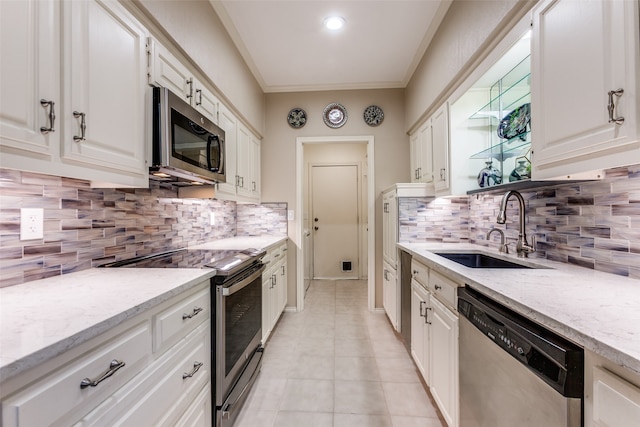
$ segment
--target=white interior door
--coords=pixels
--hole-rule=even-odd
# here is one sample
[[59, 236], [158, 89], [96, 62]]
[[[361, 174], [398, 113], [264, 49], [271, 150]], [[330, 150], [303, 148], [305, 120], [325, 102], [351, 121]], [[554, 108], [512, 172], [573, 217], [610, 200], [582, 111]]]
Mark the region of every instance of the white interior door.
[[358, 179], [359, 173], [357, 165], [322, 165], [311, 167], [311, 214], [310, 223], [313, 240], [313, 275], [314, 279], [358, 278], [359, 266], [358, 194]]

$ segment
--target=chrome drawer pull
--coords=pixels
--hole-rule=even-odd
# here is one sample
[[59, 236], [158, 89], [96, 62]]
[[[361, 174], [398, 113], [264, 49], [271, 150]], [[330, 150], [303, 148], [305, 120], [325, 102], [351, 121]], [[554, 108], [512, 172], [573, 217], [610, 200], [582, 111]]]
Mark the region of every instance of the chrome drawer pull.
[[441, 290], [442, 288], [442, 286], [441, 285], [437, 285], [437, 284], [433, 287], [435, 287], [435, 290]]
[[86, 114], [81, 112], [75, 111], [73, 113], [74, 118], [81, 118], [80, 128], [81, 132], [81, 136], [75, 136], [74, 134], [73, 138], [74, 142], [78, 142], [83, 141], [87, 138], [85, 138], [86, 126]]
[[190, 319], [192, 318], [202, 311], [203, 311], [203, 309], [199, 307], [195, 307], [197, 308], [194, 308], [192, 313], [190, 314], [183, 314], [182, 317], [183, 320]]
[[49, 112], [48, 114], [50, 127], [44, 127], [44, 126], [40, 128], [41, 133], [46, 134], [51, 132], [55, 132], [54, 126], [55, 118], [56, 118], [54, 109], [55, 103], [54, 101], [49, 101], [41, 98], [40, 102], [41, 106], [45, 107], [49, 107]]
[[620, 125], [624, 123], [624, 117], [618, 117], [614, 118], [614, 112], [615, 106], [613, 100], [614, 95], [619, 98], [625, 92], [622, 88], [617, 90], [608, 92], [608, 96], [609, 100], [607, 107], [609, 114], [609, 123], [614, 123]]
[[201, 362], [195, 362], [193, 368], [193, 370], [189, 373], [183, 373], [183, 377], [182, 375], [183, 380], [189, 378], [193, 377], [196, 372], [203, 366], [203, 363]]
[[81, 381], [80, 386], [81, 389], [84, 389], [88, 387], [95, 387], [101, 382], [106, 379], [110, 377], [117, 371], [121, 368], [125, 366], [125, 362], [117, 361], [119, 360], [115, 359], [110, 362], [109, 369], [103, 373], [100, 377], [95, 380], [91, 380], [90, 378], [86, 378]]

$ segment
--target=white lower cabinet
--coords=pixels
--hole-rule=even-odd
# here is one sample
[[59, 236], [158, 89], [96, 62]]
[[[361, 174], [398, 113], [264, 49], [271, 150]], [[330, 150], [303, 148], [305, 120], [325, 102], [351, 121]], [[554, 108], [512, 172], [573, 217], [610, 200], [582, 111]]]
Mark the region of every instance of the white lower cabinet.
[[429, 294], [424, 287], [414, 280], [412, 281], [411, 308], [411, 354], [414, 361], [428, 386], [430, 384], [429, 359], [429, 326], [427, 322], [427, 313], [430, 308]]
[[430, 318], [430, 338], [432, 343], [429, 347], [429, 357], [432, 368], [430, 374], [430, 391], [449, 427], [458, 426], [459, 413], [458, 346], [458, 315], [447, 308], [435, 298], [431, 298], [432, 310]]
[[287, 247], [285, 242], [272, 249], [268, 250], [266, 255], [263, 260], [267, 266], [263, 273], [262, 296], [262, 343], [265, 344], [278, 321], [286, 305], [287, 299]]
[[[2, 389], [2, 426], [11, 427], [50, 426], [139, 426], [143, 425], [172, 426], [184, 419], [183, 425], [199, 425], [186, 420], [204, 420], [204, 425], [210, 425], [211, 404], [202, 400], [202, 393], [206, 392], [210, 397], [211, 363], [209, 296], [209, 281], [207, 280], [196, 288], [115, 327], [90, 341], [72, 349], [4, 383]], [[158, 333], [157, 328], [163, 324], [172, 326], [169, 334]], [[155, 345], [156, 338], [165, 336], [165, 340]], [[180, 325], [172, 320], [180, 317]], [[207, 305], [199, 307], [206, 299]], [[181, 308], [176, 316], [176, 307]]]
[[411, 354], [448, 426], [459, 427], [459, 320], [455, 304], [457, 283], [413, 259], [411, 267], [412, 273], [411, 318]]
[[617, 363], [604, 358], [588, 350], [585, 350], [584, 427], [636, 427], [640, 420], [640, 375], [621, 366]]
[[385, 261], [383, 263], [383, 306], [389, 320], [394, 328], [397, 330], [399, 329], [398, 314], [398, 305], [399, 301], [398, 294], [397, 270]]

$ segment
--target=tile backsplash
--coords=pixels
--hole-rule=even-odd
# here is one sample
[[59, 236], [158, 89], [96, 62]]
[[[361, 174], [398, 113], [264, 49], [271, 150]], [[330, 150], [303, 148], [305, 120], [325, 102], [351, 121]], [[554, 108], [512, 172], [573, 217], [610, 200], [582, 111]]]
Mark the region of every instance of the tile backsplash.
[[[604, 179], [599, 181], [574, 182], [553, 186], [548, 186], [520, 191], [526, 203], [526, 231], [528, 236], [535, 235], [537, 251], [530, 257], [541, 257], [596, 270], [640, 279], [640, 165], [608, 170]], [[498, 249], [500, 238], [495, 232], [489, 242], [486, 238], [487, 231], [493, 227], [504, 230], [508, 242], [516, 242], [518, 235], [518, 205], [512, 198], [508, 204], [506, 225], [497, 225], [496, 220], [503, 192], [439, 199], [425, 199], [407, 198], [400, 199], [400, 239], [405, 242], [428, 241], [457, 242], [469, 242]], [[515, 253], [515, 244], [509, 244], [510, 251]]]
[[[215, 199], [179, 199], [175, 190], [151, 181], [149, 189], [104, 189], [90, 188], [89, 182], [52, 176], [0, 169], [0, 287], [12, 285], [89, 268], [103, 263], [166, 250], [179, 248], [238, 235], [257, 235], [265, 233], [287, 233], [286, 202], [261, 205], [243, 205]], [[42, 239], [20, 241], [20, 208], [44, 208], [44, 235]], [[212, 226], [209, 212], [215, 212], [215, 222]]]

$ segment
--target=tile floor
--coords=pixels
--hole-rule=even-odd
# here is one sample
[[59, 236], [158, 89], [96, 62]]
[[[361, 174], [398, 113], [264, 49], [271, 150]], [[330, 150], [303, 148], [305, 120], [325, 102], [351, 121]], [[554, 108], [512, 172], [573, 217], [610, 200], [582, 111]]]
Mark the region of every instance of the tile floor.
[[395, 334], [383, 313], [370, 313], [367, 308], [367, 281], [344, 280], [340, 281], [312, 281], [305, 302], [305, 310], [300, 313], [285, 312], [267, 343], [262, 370], [234, 427], [415, 427], [440, 427], [444, 425], [419, 379], [418, 373], [402, 343]]

